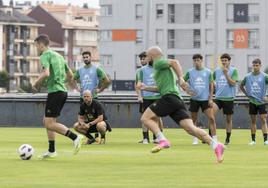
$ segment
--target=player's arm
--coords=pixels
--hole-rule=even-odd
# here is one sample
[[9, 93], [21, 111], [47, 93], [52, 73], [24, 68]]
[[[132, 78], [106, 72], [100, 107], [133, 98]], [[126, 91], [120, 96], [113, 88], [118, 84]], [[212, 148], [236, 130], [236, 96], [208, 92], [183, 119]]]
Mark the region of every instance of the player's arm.
[[78, 114], [78, 123], [81, 125], [85, 125], [85, 119], [83, 115]]
[[97, 74], [101, 81], [100, 88], [99, 86], [96, 90], [97, 93], [103, 92], [102, 91], [108, 87], [111, 83], [111, 80], [104, 71], [103, 69], [102, 71], [102, 69], [98, 67], [97, 72]]
[[88, 123], [90, 125], [88, 126], [94, 125], [100, 122], [104, 121], [104, 110], [101, 104], [97, 102], [95, 108], [95, 110], [97, 114], [97, 118], [94, 120]]
[[141, 90], [149, 91], [154, 92], [159, 92], [159, 90], [157, 86], [147, 86], [142, 83], [141, 86]]
[[246, 78], [244, 78], [244, 79], [240, 84], [240, 89], [245, 95], [245, 96], [249, 97], [247, 94], [247, 93], [244, 86], [245, 86], [246, 82]]
[[190, 95], [195, 95], [190, 89], [189, 85], [188, 84], [184, 79], [183, 77], [183, 73], [182, 68], [179, 62], [179, 61], [173, 59], [169, 59], [168, 62], [169, 66], [173, 69], [176, 74], [178, 78], [178, 83], [182, 89]]
[[38, 86], [40, 86], [43, 81], [48, 77], [49, 77], [50, 73], [49, 68], [47, 68], [43, 67], [43, 70], [37, 79], [34, 84], [35, 85], [33, 86], [38, 88]]
[[50, 61], [51, 57], [47, 54], [45, 54], [40, 56], [40, 62], [42, 66], [42, 68], [43, 68], [41, 73], [33, 85], [32, 89], [34, 93], [38, 91], [41, 87], [42, 84], [44, 80], [50, 76], [50, 69], [49, 71], [50, 65]]
[[65, 68], [66, 76], [69, 86], [74, 89], [79, 90], [76, 82], [75, 79], [74, 75], [72, 71], [67, 64], [66, 62], [65, 64]]
[[102, 115], [100, 115], [94, 120], [88, 123], [89, 125], [90, 126], [91, 126], [103, 121], [104, 119], [103, 113]]
[[223, 72], [226, 78], [228, 83], [232, 86], [236, 86], [235, 85], [238, 79], [238, 73], [236, 69], [235, 69], [231, 78], [228, 74], [228, 68], [226, 71], [224, 68]]
[[214, 82], [213, 75], [211, 72], [210, 77], [210, 78], [209, 82], [210, 80], [209, 85], [209, 106], [212, 107], [213, 105], [213, 100], [214, 86]]
[[138, 98], [138, 102], [142, 103], [143, 101], [143, 99], [141, 93], [142, 80], [143, 76], [142, 72], [139, 68], [136, 73], [135, 86], [135, 90], [137, 94]]
[[[267, 86], [268, 84], [268, 75], [266, 73], [265, 78], [265, 82]], [[264, 98], [264, 101], [267, 102], [268, 102], [268, 98], [267, 94]]]

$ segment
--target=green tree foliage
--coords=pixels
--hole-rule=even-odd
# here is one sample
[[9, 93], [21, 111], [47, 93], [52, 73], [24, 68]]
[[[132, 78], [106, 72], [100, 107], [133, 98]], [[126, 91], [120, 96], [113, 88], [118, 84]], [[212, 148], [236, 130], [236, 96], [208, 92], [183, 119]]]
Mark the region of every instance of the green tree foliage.
[[6, 88], [8, 84], [9, 80], [8, 72], [6, 70], [2, 70], [1, 72], [0, 70], [0, 87]]

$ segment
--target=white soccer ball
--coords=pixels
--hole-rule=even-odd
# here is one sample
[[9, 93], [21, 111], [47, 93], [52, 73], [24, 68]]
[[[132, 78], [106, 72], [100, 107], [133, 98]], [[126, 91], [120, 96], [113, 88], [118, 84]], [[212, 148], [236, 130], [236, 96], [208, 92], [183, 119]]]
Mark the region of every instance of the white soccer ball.
[[21, 145], [18, 149], [18, 153], [21, 159], [23, 160], [27, 160], [31, 159], [32, 155], [34, 154], [34, 150], [32, 146], [28, 144], [25, 144]]

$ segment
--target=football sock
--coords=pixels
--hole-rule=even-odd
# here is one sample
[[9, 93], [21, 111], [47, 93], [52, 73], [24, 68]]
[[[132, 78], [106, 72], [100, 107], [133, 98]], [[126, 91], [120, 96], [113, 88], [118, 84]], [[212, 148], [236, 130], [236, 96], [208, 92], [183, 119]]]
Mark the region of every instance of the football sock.
[[255, 137], [256, 135], [255, 134], [251, 134], [252, 141], [256, 142], [255, 141]]
[[158, 140], [160, 141], [161, 140], [167, 140], [161, 131], [159, 131], [156, 135]]
[[143, 139], [145, 139], [149, 140], [149, 132], [147, 131], [148, 132], [143, 132]]
[[77, 137], [77, 135], [72, 132], [73, 131], [68, 130], [65, 135], [66, 136], [73, 140], [75, 140]]
[[231, 132], [226, 132], [226, 141], [229, 142], [230, 140]]
[[89, 129], [88, 129], [85, 135], [88, 139], [93, 140], [94, 139], [95, 141], [95, 139], [90, 133]]
[[48, 151], [51, 152], [55, 152], [55, 141], [53, 140], [49, 140], [49, 147]]
[[264, 142], [267, 141], [267, 133], [265, 133], [263, 134]]
[[97, 133], [95, 133], [95, 138], [99, 137], [99, 134]]

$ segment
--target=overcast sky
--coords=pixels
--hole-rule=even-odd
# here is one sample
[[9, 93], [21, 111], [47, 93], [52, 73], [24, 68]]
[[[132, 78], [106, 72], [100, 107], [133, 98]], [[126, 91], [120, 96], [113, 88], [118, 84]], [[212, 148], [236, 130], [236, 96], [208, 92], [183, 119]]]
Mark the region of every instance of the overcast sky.
[[[98, 7], [99, 3], [99, 0], [50, 0], [54, 2], [54, 3], [61, 4], [66, 4], [70, 3], [74, 5], [78, 5], [82, 6], [84, 2], [85, 3], [88, 3], [89, 7]], [[47, 2], [47, 0], [31, 0], [31, 1], [34, 5], [37, 1], [42, 2], [42, 1]], [[4, 4], [7, 5], [8, 5], [10, 0], [3, 0]], [[24, 0], [13, 0], [13, 2], [24, 2]]]

